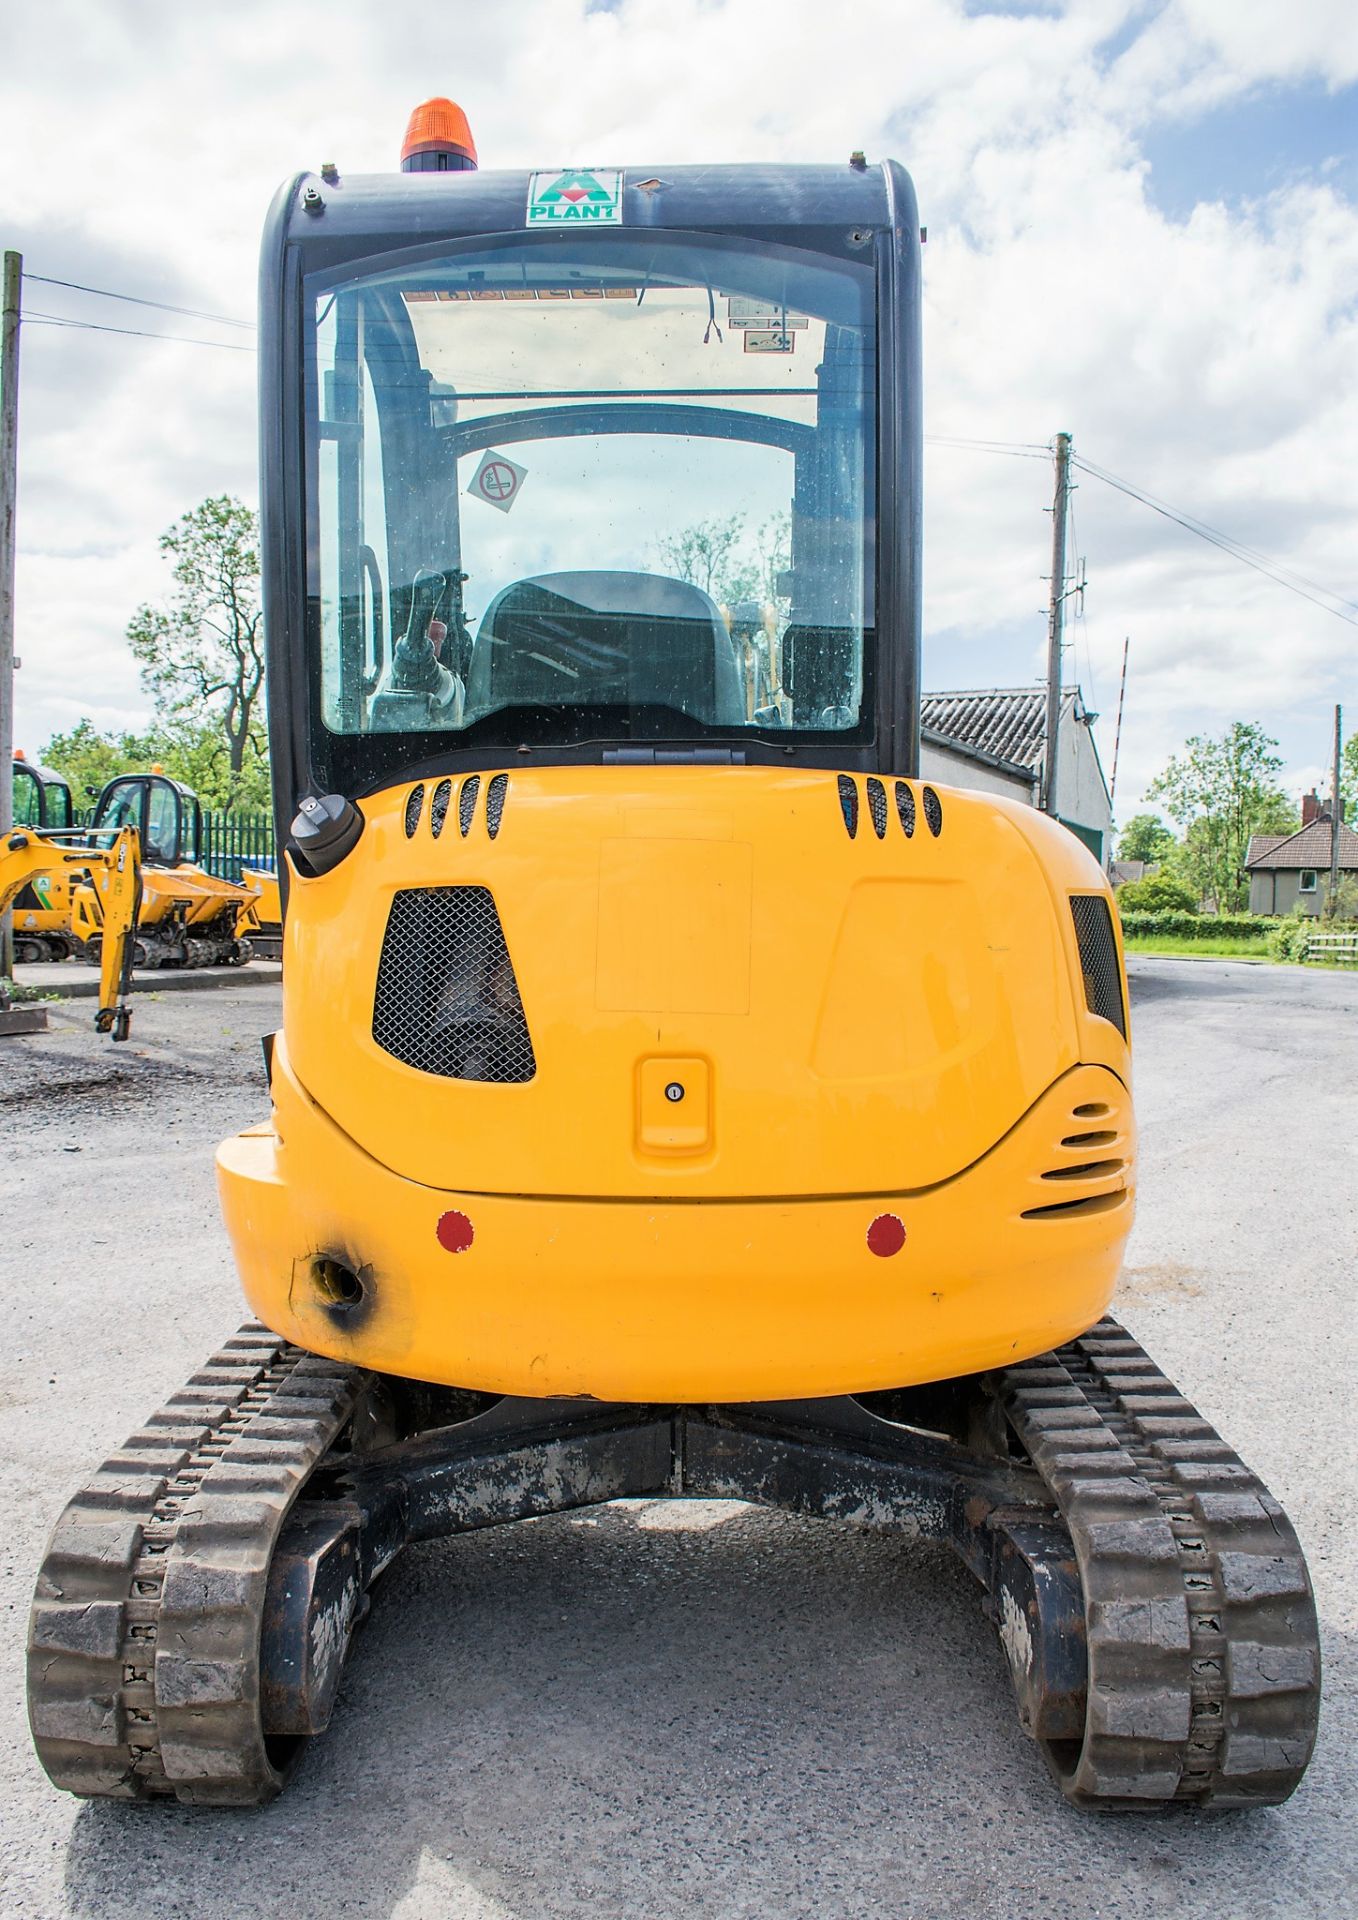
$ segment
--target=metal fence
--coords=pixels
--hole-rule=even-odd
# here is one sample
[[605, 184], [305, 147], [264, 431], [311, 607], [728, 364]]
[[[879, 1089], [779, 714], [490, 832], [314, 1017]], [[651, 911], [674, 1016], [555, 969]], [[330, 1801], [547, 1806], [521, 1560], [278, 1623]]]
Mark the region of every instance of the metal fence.
[[242, 866], [273, 868], [276, 859], [273, 822], [270, 814], [211, 811], [205, 809], [203, 815], [203, 841], [202, 864], [207, 870], [223, 879], [239, 883]]

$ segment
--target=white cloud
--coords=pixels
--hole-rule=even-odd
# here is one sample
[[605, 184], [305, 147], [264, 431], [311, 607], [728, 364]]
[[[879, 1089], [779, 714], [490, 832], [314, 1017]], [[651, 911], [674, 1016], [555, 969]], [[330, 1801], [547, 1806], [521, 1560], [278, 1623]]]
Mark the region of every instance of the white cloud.
[[[1028, 15], [965, 13], [960, 0], [865, 0], [839, 20], [817, 0], [784, 0], [775, 13], [728, 0], [635, 0], [587, 14], [583, 0], [510, 0], [493, 9], [360, 0], [246, 0], [211, 12], [153, 0], [5, 8], [6, 76], [0, 87], [0, 227], [34, 270], [222, 313], [252, 315], [258, 230], [273, 187], [293, 170], [334, 157], [348, 173], [390, 167], [410, 107], [443, 90], [467, 105], [485, 165], [846, 158], [852, 148], [896, 153], [914, 173], [931, 236], [926, 253], [927, 428], [934, 433], [1035, 442], [1065, 426], [1087, 456], [1358, 599], [1350, 531], [1358, 512], [1358, 209], [1319, 178], [1243, 204], [1230, 177], [1208, 182], [1191, 220], [1167, 219], [1150, 195], [1142, 145], [1159, 123], [1301, 81], [1337, 89], [1358, 80], [1358, 17], [1348, 0], [1297, 0], [1285, 13], [1266, 0], [1086, 0]], [[156, 538], [175, 516], [212, 491], [254, 495], [254, 370], [249, 356], [32, 326], [23, 339], [19, 736], [33, 747], [80, 711], [130, 721], [144, 709], [121, 633], [137, 601], [164, 591]], [[1326, 707], [1353, 680], [1354, 631], [1083, 477], [1076, 523], [1090, 569], [1088, 641], [1106, 758], [1123, 633], [1134, 640], [1119, 786], [1126, 810], [1184, 733], [1256, 716], [1282, 734], [1299, 773], [1325, 753]], [[1032, 678], [1040, 662], [1050, 472], [1042, 462], [930, 449], [927, 572], [931, 683]], [[28, 304], [104, 322], [231, 339], [207, 324], [29, 286]]]

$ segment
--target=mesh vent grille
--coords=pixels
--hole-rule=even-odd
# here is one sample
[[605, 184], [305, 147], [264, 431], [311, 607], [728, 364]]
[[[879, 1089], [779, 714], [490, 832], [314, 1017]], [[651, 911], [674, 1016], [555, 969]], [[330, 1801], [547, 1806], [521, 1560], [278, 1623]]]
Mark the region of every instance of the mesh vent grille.
[[1101, 895], [1072, 895], [1070, 901], [1082, 969], [1087, 1006], [1091, 1012], [1109, 1021], [1126, 1038], [1126, 1018], [1116, 944], [1107, 900]]
[[421, 783], [412, 789], [407, 799], [404, 816], [404, 829], [407, 837], [412, 837], [419, 824], [424, 800], [425, 788]]
[[854, 780], [846, 775], [838, 775], [838, 795], [845, 826], [851, 839], [855, 837], [857, 832], [859, 803], [857, 786]]
[[936, 838], [940, 833], [943, 819], [941, 803], [937, 794], [931, 786], [925, 786], [922, 795], [923, 812], [930, 832]]
[[480, 784], [479, 775], [472, 775], [464, 781], [459, 794], [459, 829], [463, 838], [467, 837], [473, 820]]
[[487, 789], [486, 812], [487, 829], [490, 839], [495, 839], [499, 832], [505, 804], [507, 787], [507, 774], [498, 774], [492, 778]]
[[505, 1084], [530, 1081], [537, 1063], [493, 894], [482, 886], [400, 890], [394, 896], [383, 941], [371, 1030], [377, 1044], [403, 1063], [427, 1073], [455, 1079]]
[[873, 777], [869, 777], [866, 783], [868, 804], [869, 811], [874, 831], [879, 840], [885, 837], [888, 811], [885, 790], [881, 781]]
[[916, 821], [916, 808], [913, 792], [905, 781], [896, 781], [895, 786], [895, 801], [902, 828], [907, 839], [913, 837]]
[[436, 839], [440, 836], [443, 829], [451, 797], [451, 782], [446, 779], [439, 781], [433, 795], [430, 808], [430, 828], [432, 836]]

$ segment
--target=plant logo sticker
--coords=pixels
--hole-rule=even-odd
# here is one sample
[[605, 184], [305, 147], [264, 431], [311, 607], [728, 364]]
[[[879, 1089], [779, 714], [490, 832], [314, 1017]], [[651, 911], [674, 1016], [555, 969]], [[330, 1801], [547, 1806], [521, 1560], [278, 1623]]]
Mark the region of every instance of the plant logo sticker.
[[467, 494], [507, 513], [514, 504], [526, 475], [526, 469], [499, 453], [488, 450], [483, 456], [466, 489]]
[[622, 170], [568, 168], [563, 170], [535, 172], [530, 176], [525, 224], [528, 228], [561, 225], [614, 225], [622, 223]]

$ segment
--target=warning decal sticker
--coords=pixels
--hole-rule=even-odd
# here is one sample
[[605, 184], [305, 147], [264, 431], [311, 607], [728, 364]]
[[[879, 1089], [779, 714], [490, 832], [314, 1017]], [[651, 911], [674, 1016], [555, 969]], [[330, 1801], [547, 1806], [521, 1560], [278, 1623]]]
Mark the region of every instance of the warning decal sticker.
[[618, 169], [568, 169], [532, 173], [529, 182], [526, 219], [527, 227], [553, 225], [622, 224], [622, 172]]
[[466, 489], [468, 495], [481, 500], [503, 512], [509, 512], [526, 477], [526, 469], [499, 453], [488, 450], [483, 456]]

